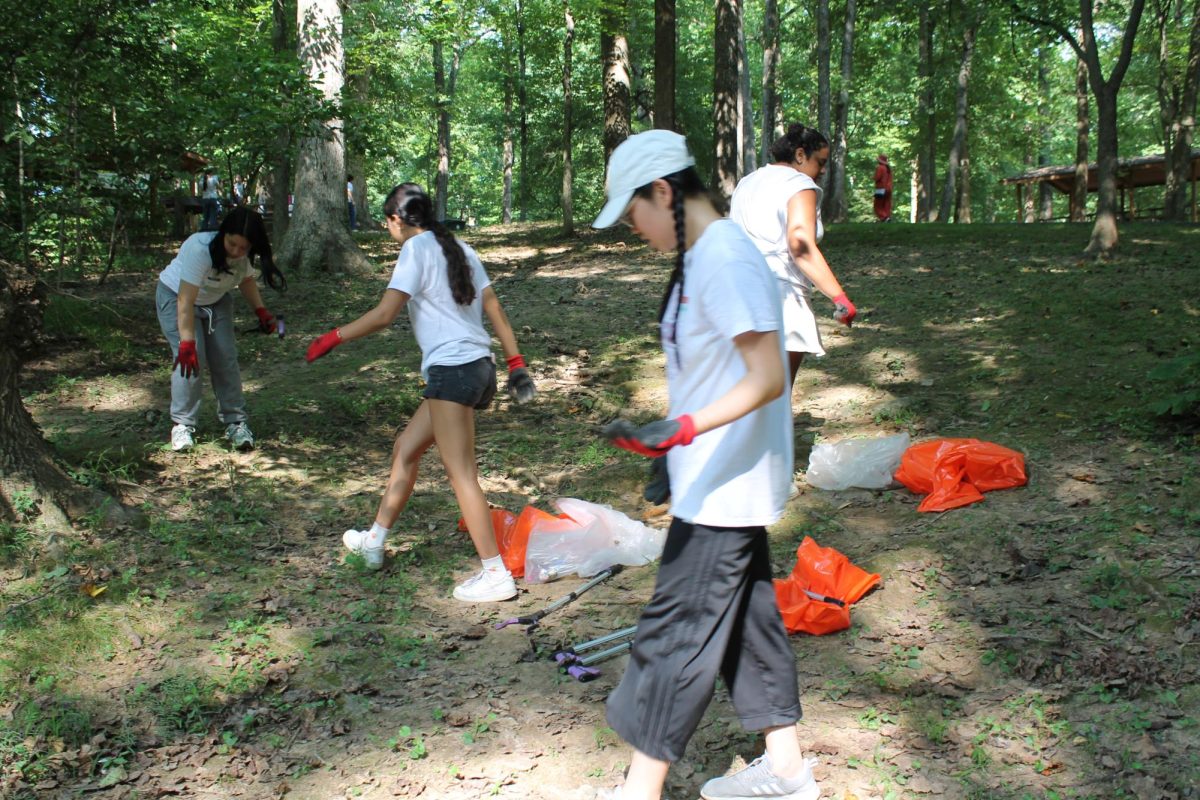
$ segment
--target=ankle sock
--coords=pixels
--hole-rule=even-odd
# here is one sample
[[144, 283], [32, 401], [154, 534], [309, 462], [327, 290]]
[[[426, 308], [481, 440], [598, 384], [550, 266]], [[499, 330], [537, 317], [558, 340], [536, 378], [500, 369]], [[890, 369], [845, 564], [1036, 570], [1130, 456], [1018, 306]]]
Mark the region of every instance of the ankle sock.
[[494, 557], [486, 559], [481, 559], [484, 570], [495, 575], [500, 575], [507, 574], [508, 571], [503, 562], [501, 554]]
[[366, 546], [373, 548], [382, 546], [389, 532], [388, 528], [382, 526], [377, 522], [373, 522], [371, 528], [367, 531], [366, 542]]

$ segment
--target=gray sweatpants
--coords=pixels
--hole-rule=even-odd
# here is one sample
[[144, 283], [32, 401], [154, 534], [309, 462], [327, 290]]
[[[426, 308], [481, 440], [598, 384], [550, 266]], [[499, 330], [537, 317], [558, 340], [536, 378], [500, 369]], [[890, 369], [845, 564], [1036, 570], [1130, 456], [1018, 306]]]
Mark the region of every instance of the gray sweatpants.
[[638, 623], [629, 665], [619, 684], [607, 700], [607, 722], [627, 743], [650, 757], [670, 762], [679, 761], [711, 698], [718, 673], [723, 677], [743, 727], [754, 731], [794, 724], [801, 716], [794, 656], [777, 606], [771, 573], [766, 530], [762, 527], [722, 528], [694, 525], [675, 518], [668, 533], [653, 595]]
[[[211, 375], [219, 419], [226, 425], [247, 420], [235, 338], [232, 297], [228, 293], [211, 306], [195, 306], [195, 335], [200, 372], [190, 378], [183, 378], [178, 367], [172, 371], [170, 419], [179, 424], [197, 427], [203, 386], [201, 378], [206, 368]], [[178, 353], [180, 338], [177, 313], [177, 293], [158, 280], [156, 294], [157, 316], [174, 358]]]

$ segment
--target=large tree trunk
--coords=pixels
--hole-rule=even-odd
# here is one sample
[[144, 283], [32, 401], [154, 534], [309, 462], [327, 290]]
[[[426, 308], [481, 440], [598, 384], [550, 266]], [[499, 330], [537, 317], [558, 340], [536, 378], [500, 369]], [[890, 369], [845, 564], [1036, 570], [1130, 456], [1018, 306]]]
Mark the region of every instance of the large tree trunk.
[[433, 44], [433, 53], [436, 129], [437, 166], [434, 196], [434, 214], [439, 221], [447, 218], [448, 186], [450, 165], [450, 125], [449, 100], [445, 69], [443, 42], [438, 38]]
[[513, 89], [511, 75], [505, 82], [504, 113], [503, 166], [503, 187], [501, 217], [501, 222], [505, 224], [512, 223], [512, 218], [514, 149], [512, 116], [513, 112]]
[[[368, 200], [368, 188], [367, 165], [361, 153], [347, 146], [346, 159], [346, 170], [349, 175], [353, 175], [353, 200], [355, 207], [357, 224], [360, 229], [373, 230], [379, 227], [372, 215]], [[371, 69], [369, 65], [364, 71], [351, 77], [350, 87], [359, 108], [366, 108], [370, 100]]]
[[617, 4], [605, 7], [601, 39], [601, 50], [603, 62], [604, 125], [603, 137], [605, 164], [614, 149], [631, 134], [631, 72], [628, 40], [625, 33], [628, 23], [628, 9], [623, 0]]
[[1086, 222], [1087, 212], [1089, 160], [1089, 138], [1090, 120], [1087, 63], [1081, 58], [1077, 60], [1076, 77], [1076, 148], [1074, 178], [1071, 195], [1071, 222]]
[[[273, 239], [277, 245], [284, 241], [289, 225], [288, 196], [291, 191], [292, 142], [290, 129], [285, 126], [280, 129], [275, 142], [275, 156], [270, 191]], [[296, 15], [289, 0], [273, 0], [272, 6], [273, 22], [272, 47], [277, 55], [287, 53], [295, 54], [295, 45], [290, 34], [295, 28]]]
[[676, 0], [655, 0], [654, 57], [654, 128], [672, 130], [676, 130], [675, 109], [676, 71]]
[[777, 86], [777, 78], [780, 62], [780, 22], [778, 10], [778, 0], [765, 0], [762, 40], [763, 50], [762, 105], [760, 160], [762, 164], [770, 164], [770, 146], [783, 133], [780, 129], [780, 101]]
[[565, 0], [564, 5], [565, 28], [564, 33], [564, 55], [562, 71], [562, 82], [564, 94], [563, 105], [563, 166], [561, 199], [563, 215], [563, 234], [569, 236], [574, 234], [573, 219], [573, 169], [572, 146], [573, 124], [572, 63], [574, 32], [574, 21], [571, 10], [569, 0]]
[[856, 20], [856, 0], [846, 0], [841, 59], [840, 82], [834, 113], [834, 134], [829, 162], [822, 215], [827, 222], [844, 222], [848, 215], [848, 203], [845, 189], [846, 177], [846, 161], [848, 150], [848, 117], [851, 92], [854, 36]]
[[831, 55], [831, 41], [829, 7], [829, 0], [818, 0], [816, 10], [816, 55], [818, 82], [817, 99], [818, 114], [817, 127], [820, 132], [827, 137], [831, 135], [831, 110], [832, 106], [830, 72]]
[[[304, 272], [319, 270], [365, 272], [371, 268], [370, 262], [357, 246], [343, 222], [345, 215], [345, 184], [344, 143], [341, 120], [330, 119], [318, 123], [300, 141], [297, 170], [293, 221], [276, 257], [283, 269]], [[342, 43], [342, 18], [339, 0], [298, 0], [299, 56], [311, 83], [328, 102], [339, 102], [344, 82], [344, 67]]]
[[1187, 190], [1191, 171], [1191, 151], [1194, 134], [1198, 84], [1200, 80], [1200, 0], [1195, 0], [1192, 5], [1192, 17], [1186, 66], [1180, 80], [1175, 77], [1169, 57], [1168, 35], [1171, 3], [1160, 2], [1158, 11], [1160, 51], [1159, 71], [1157, 84], [1165, 154], [1164, 219], [1184, 222], [1188, 216]]
[[963, 33], [963, 47], [956, 87], [956, 110], [955, 125], [947, 165], [947, 170], [938, 219], [949, 222], [957, 188], [957, 180], [967, 135], [968, 90], [975, 39], [975, 23], [969, 22], [965, 27]]
[[934, 26], [927, 3], [920, 3], [918, 15], [918, 52], [917, 71], [919, 88], [918, 95], [917, 121], [918, 125], [917, 160], [918, 177], [916, 215], [917, 221], [935, 221], [937, 213], [935, 202], [936, 172], [936, 145], [935, 102], [936, 96], [933, 83], [933, 32]]
[[744, 19], [739, 14], [738, 35], [738, 111], [739, 143], [739, 180], [756, 169], [755, 132], [748, 52], [746, 43]]
[[955, 223], [969, 224], [972, 222], [969, 139], [964, 138], [960, 163], [960, 171], [957, 196], [954, 215]]
[[[44, 439], [23, 403], [18, 383], [19, 372], [23, 361], [31, 354], [40, 330], [46, 299], [45, 288], [28, 268], [0, 260], [0, 520], [38, 526], [52, 535], [63, 535], [70, 530], [70, 520], [93, 511], [105, 501], [105, 496], [74, 483], [56, 462], [50, 446]], [[121, 507], [112, 502], [109, 507], [109, 521], [120, 521]]]
[[714, 30], [714, 78], [713, 82], [714, 150], [712, 189], [723, 211], [737, 183], [739, 166], [738, 161], [738, 31], [741, 14], [741, 0], [716, 0], [716, 16]]

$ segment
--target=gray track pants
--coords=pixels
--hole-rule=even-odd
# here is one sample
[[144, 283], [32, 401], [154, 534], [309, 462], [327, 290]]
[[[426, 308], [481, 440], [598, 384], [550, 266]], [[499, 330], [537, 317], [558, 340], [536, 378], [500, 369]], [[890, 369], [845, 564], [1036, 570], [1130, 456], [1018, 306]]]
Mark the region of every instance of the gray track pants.
[[771, 573], [765, 528], [720, 528], [694, 525], [675, 518], [669, 530], [653, 595], [639, 620], [628, 669], [606, 704], [607, 718], [612, 728], [635, 749], [658, 760], [679, 761], [713, 694], [717, 674], [723, 677], [740, 720], [747, 730], [760, 730], [793, 724], [801, 718], [794, 656], [777, 606]]
[[[206, 368], [210, 374], [217, 402], [219, 418], [225, 425], [247, 421], [235, 338], [232, 297], [227, 294], [211, 306], [195, 306], [195, 333], [200, 372], [190, 378], [183, 378], [178, 367], [172, 371], [170, 419], [179, 424], [197, 427], [203, 386], [201, 378]], [[156, 292], [156, 307], [161, 329], [169, 344], [173, 358], [177, 355], [180, 341], [177, 313], [177, 294], [159, 280]]]

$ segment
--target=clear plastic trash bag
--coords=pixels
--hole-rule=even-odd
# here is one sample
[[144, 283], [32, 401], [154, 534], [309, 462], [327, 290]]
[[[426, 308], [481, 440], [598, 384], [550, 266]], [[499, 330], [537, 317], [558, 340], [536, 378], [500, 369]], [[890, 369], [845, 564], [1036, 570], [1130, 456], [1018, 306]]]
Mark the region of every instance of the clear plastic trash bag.
[[812, 450], [806, 475], [807, 484], [826, 490], [842, 490], [850, 488], [881, 489], [894, 485], [893, 475], [900, 466], [902, 456], [909, 446], [910, 438], [907, 432], [873, 439], [850, 439], [828, 444], [817, 444]]

